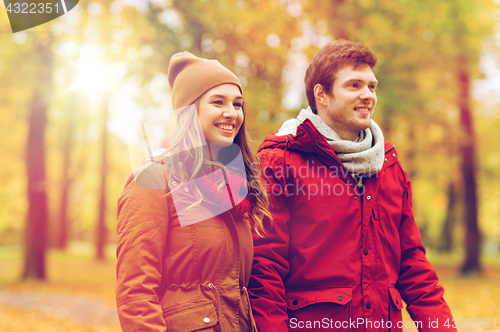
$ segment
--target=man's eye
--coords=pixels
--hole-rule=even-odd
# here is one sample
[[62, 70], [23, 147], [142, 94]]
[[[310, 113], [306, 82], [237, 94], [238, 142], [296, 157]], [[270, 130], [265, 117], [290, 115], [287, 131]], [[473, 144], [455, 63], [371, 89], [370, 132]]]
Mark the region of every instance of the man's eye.
[[369, 87], [371, 90], [376, 90], [377, 86], [373, 85]]
[[358, 84], [357, 83], [353, 83], [349, 85], [354, 88], [358, 88]]

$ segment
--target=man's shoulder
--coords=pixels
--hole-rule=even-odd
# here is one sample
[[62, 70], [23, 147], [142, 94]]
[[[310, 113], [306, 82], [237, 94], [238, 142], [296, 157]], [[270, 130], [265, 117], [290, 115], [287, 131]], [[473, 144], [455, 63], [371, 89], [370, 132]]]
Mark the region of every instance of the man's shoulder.
[[259, 153], [264, 150], [281, 149], [283, 150], [287, 148], [289, 142], [297, 135], [297, 131], [299, 127], [303, 122], [296, 118], [292, 118], [285, 121], [278, 130], [265, 137], [263, 141], [260, 145], [258, 151]]
[[397, 172], [401, 174], [400, 175], [405, 183], [408, 183], [410, 180], [403, 167], [399, 159], [397, 150], [395, 145], [388, 141], [384, 141], [385, 160], [383, 169], [387, 170], [390, 166], [395, 165]]
[[277, 137], [274, 133], [267, 136], [261, 144], [258, 150], [258, 157], [260, 164], [261, 168], [270, 166], [271, 167], [275, 166], [281, 163], [285, 152], [286, 142], [282, 142], [281, 138]]
[[386, 153], [391, 150], [395, 150], [395, 145], [388, 141], [385, 141], [384, 139], [384, 149]]
[[398, 154], [395, 145], [388, 141], [384, 141], [384, 146], [385, 160], [386, 162], [391, 161], [398, 161]]
[[275, 135], [279, 132], [276, 131], [266, 136], [260, 145], [258, 149], [258, 155], [265, 154], [274, 153], [278, 153], [278, 154], [286, 148], [286, 145], [287, 137], [279, 136]]
[[298, 126], [303, 122], [295, 118], [293, 118], [284, 122], [280, 128], [275, 134], [275, 136], [277, 136], [296, 135], [297, 130]]

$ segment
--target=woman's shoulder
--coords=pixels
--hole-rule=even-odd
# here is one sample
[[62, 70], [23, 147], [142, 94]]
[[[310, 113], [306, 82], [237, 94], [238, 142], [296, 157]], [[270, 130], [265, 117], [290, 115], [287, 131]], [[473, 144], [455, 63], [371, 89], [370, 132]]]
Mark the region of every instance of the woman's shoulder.
[[139, 166], [130, 173], [127, 179], [123, 190], [120, 196], [119, 200], [126, 198], [142, 197], [144, 198], [150, 195], [157, 195], [158, 192], [165, 193], [167, 186], [163, 171], [163, 167], [161, 163], [153, 163], [149, 162]]
[[131, 175], [135, 180], [135, 184], [139, 187], [143, 189], [167, 189], [167, 184], [164, 175], [162, 163], [158, 162], [148, 162], [136, 168]]
[[121, 193], [118, 198], [118, 205], [119, 215], [121, 210], [128, 208], [129, 211], [142, 210], [145, 206], [149, 210], [162, 211], [167, 208], [169, 195], [163, 174], [163, 165], [160, 163], [148, 163], [137, 167], [129, 176]]

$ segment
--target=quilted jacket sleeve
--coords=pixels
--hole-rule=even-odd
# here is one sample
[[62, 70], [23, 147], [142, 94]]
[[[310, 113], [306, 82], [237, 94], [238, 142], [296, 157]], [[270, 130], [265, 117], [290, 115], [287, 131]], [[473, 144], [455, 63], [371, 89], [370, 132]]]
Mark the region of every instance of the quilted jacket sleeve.
[[260, 332], [273, 331], [273, 332], [288, 331], [287, 305], [283, 280], [285, 279], [289, 271], [288, 253], [289, 241], [289, 232], [288, 223], [290, 216], [286, 201], [285, 186], [281, 177], [283, 173], [280, 167], [279, 157], [269, 158], [267, 149], [258, 154], [261, 165], [262, 180], [269, 198], [273, 220], [273, 226], [263, 238], [254, 234], [254, 258], [251, 278], [249, 285], [249, 292], [255, 320]]
[[[457, 329], [451, 328], [453, 324], [451, 312], [443, 297], [444, 289], [438, 283], [438, 278], [434, 269], [428, 261], [425, 255], [425, 250], [421, 242], [421, 237], [413, 216], [411, 185], [407, 175], [403, 172], [406, 183], [406, 188], [403, 199], [403, 212], [399, 230], [400, 234], [401, 248], [402, 255], [399, 279], [396, 286], [402, 295], [403, 299], [407, 304], [407, 309], [413, 320], [422, 322], [422, 327], [419, 331], [452, 331]], [[437, 325], [429, 327], [429, 322], [437, 322]], [[443, 325], [448, 322], [448, 326]]]
[[152, 188], [166, 188], [160, 166], [159, 170], [151, 168], [141, 173], [136, 180], [131, 175], [118, 201], [117, 252], [117, 279], [116, 296], [119, 320], [123, 331], [166, 331], [166, 326], [160, 303], [161, 294], [162, 264], [166, 242], [168, 215], [166, 189], [150, 189]]

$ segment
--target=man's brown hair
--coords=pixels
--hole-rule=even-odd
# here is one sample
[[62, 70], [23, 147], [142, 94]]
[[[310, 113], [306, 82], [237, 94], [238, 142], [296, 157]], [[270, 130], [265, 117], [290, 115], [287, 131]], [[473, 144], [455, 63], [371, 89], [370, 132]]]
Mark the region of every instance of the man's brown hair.
[[345, 40], [336, 40], [325, 45], [321, 49], [314, 57], [307, 69], [305, 76], [306, 95], [310, 106], [314, 114], [317, 114], [316, 103], [314, 93], [314, 86], [320, 83], [329, 95], [332, 91], [334, 80], [334, 76], [340, 70], [347, 65], [354, 65], [355, 69], [363, 65], [369, 65], [373, 71], [378, 60], [377, 56], [373, 53], [365, 46], [359, 43]]

